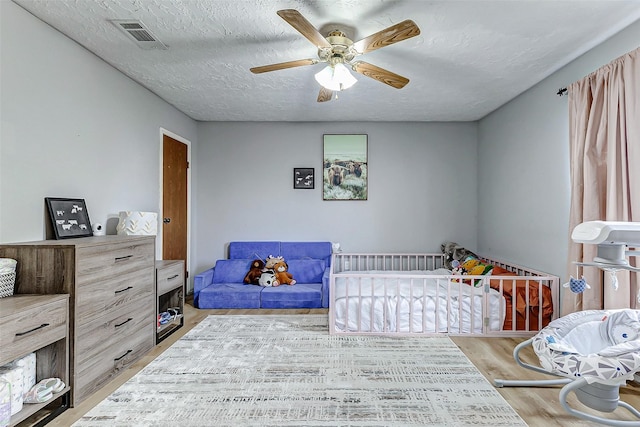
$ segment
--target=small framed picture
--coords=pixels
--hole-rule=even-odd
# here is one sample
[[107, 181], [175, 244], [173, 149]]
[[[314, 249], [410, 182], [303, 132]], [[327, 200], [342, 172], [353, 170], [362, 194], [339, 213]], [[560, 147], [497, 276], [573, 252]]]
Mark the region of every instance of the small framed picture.
[[56, 239], [84, 237], [93, 235], [88, 213], [84, 199], [50, 198], [45, 198]]
[[294, 168], [293, 177], [293, 189], [314, 189], [314, 168]]

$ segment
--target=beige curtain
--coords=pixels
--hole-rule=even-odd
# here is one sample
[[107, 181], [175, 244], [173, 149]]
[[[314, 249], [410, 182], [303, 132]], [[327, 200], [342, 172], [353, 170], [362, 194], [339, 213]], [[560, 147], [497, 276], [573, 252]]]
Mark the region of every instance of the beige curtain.
[[[569, 236], [578, 223], [594, 220], [627, 221], [640, 221], [640, 47], [603, 67], [568, 87], [569, 102], [571, 199]], [[577, 269], [573, 261], [591, 261], [596, 253], [596, 246], [576, 244], [569, 238], [569, 260], [568, 275], [584, 275], [591, 289], [581, 294], [574, 294], [566, 288], [562, 289], [562, 316], [581, 309], [638, 308], [638, 273], [617, 272], [618, 290], [611, 285], [609, 274], [592, 267]]]

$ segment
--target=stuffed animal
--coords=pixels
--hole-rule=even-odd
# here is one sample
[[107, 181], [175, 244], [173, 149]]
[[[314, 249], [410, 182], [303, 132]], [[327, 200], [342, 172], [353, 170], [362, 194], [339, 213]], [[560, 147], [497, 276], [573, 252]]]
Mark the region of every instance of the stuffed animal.
[[473, 258], [469, 258], [464, 262], [463, 262], [461, 266], [463, 270], [463, 274], [472, 275], [484, 275], [489, 273], [494, 267], [491, 265], [481, 263], [478, 259]]
[[444, 264], [445, 268], [451, 270], [453, 269], [451, 264], [453, 260], [457, 260], [462, 263], [465, 260], [470, 257], [473, 258], [479, 258], [476, 254], [469, 250], [461, 246], [454, 242], [446, 242], [441, 244], [441, 250], [444, 255]]
[[276, 277], [280, 284], [284, 284], [293, 285], [297, 282], [293, 279], [293, 275], [287, 271], [289, 266], [283, 261], [279, 261], [281, 262], [276, 263], [274, 268]]
[[265, 268], [268, 269], [274, 269], [277, 262], [284, 262], [284, 258], [282, 256], [274, 257], [273, 255], [269, 255], [266, 259], [265, 264]]
[[260, 277], [265, 266], [264, 262], [260, 259], [256, 259], [252, 261], [252, 262], [249, 270], [245, 276], [243, 280], [245, 284], [251, 284], [258, 285]]
[[274, 270], [266, 269], [262, 271], [258, 284], [263, 287], [276, 287], [280, 285], [279, 281], [278, 281], [274, 272]]

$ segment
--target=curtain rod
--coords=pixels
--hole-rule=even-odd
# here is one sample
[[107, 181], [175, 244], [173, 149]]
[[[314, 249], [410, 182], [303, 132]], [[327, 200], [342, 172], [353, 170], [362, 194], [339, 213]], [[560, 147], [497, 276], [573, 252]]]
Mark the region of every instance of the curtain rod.
[[559, 96], [561, 96], [568, 95], [568, 91], [566, 87], [562, 88], [560, 88], [556, 94]]

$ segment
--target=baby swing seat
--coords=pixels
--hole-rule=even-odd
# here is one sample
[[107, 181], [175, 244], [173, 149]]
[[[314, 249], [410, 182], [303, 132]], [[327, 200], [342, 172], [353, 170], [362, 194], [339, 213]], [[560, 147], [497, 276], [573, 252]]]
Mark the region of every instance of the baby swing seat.
[[[580, 418], [608, 425], [621, 426], [640, 425], [638, 421], [613, 420], [589, 414], [570, 407], [565, 399], [572, 390], [580, 402], [586, 406], [601, 412], [613, 412], [618, 406], [623, 407], [640, 419], [640, 412], [625, 402], [619, 400], [619, 387], [629, 380], [633, 380], [636, 372], [640, 371], [640, 310], [622, 309], [624, 310], [589, 310], [573, 313], [553, 321], [532, 338], [521, 343], [514, 350], [514, 358], [520, 366], [542, 373], [565, 377], [559, 380], [542, 380], [532, 381], [510, 380], [495, 380], [496, 387], [511, 386], [537, 386], [564, 385], [560, 392], [560, 401], [565, 410], [571, 414]], [[531, 344], [542, 368], [522, 362], [519, 357], [520, 350]]]

